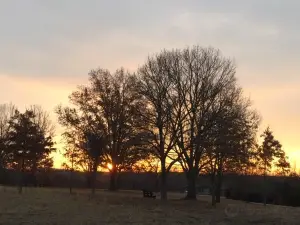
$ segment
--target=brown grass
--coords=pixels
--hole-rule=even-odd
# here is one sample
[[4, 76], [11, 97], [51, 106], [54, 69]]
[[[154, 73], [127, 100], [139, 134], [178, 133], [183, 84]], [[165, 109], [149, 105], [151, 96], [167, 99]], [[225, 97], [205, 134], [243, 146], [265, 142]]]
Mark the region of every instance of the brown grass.
[[93, 225], [100, 224], [115, 225], [119, 224], [154, 225], [162, 224], [166, 225], [187, 224], [198, 224], [225, 225], [236, 224], [240, 225], [253, 224], [279, 225], [287, 224], [292, 225], [300, 224], [299, 216], [300, 212], [299, 208], [272, 206], [263, 207], [262, 205], [252, 204], [223, 199], [221, 204], [215, 209], [210, 206], [210, 196], [201, 196], [198, 201], [190, 201], [180, 200], [184, 194], [174, 193], [169, 193], [170, 200], [164, 203], [159, 200], [147, 199], [142, 199], [142, 192], [130, 191], [121, 191], [114, 193], [99, 190], [92, 198], [89, 191], [77, 190], [76, 193], [70, 196], [67, 189], [57, 189], [25, 188], [23, 195], [17, 194], [16, 188], [6, 188], [6, 191], [0, 189], [0, 224], [10, 225], [23, 224], [61, 224], [65, 225], [70, 224], [74, 225], [85, 224]]

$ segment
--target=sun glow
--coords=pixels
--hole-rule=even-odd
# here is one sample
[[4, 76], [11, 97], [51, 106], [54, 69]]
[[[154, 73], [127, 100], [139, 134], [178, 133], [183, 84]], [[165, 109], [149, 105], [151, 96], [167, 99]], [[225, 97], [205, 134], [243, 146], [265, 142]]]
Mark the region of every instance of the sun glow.
[[113, 166], [111, 165], [113, 164], [107, 163], [107, 168], [110, 170], [112, 170]]

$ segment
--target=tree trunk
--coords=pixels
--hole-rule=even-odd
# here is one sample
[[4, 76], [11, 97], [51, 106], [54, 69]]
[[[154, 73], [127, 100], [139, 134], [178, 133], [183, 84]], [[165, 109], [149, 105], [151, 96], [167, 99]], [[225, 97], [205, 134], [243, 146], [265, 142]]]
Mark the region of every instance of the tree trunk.
[[188, 185], [187, 190], [187, 194], [185, 198], [185, 199], [190, 200], [196, 200], [197, 198], [196, 193], [197, 195], [196, 190], [196, 184], [197, 174], [193, 169], [187, 172], [187, 181]]
[[98, 162], [96, 159], [94, 162], [93, 168], [92, 179], [91, 183], [92, 187], [92, 195], [96, 194], [95, 193], [96, 185], [97, 178], [97, 174]]
[[222, 172], [222, 159], [221, 161], [217, 171], [216, 190], [215, 188], [216, 194], [216, 203], [220, 203], [221, 196], [222, 182], [223, 175]]
[[265, 169], [263, 179], [263, 200], [264, 206], [266, 206], [267, 200], [267, 194], [266, 179], [266, 167]]
[[69, 186], [69, 193], [72, 194], [73, 182], [73, 167], [70, 171]]
[[219, 173], [217, 176], [216, 188], [215, 192], [216, 190], [216, 203], [220, 203], [221, 195], [222, 178], [222, 177]]
[[31, 176], [32, 185], [35, 187], [37, 187], [37, 180], [36, 176], [37, 172], [37, 160], [38, 159], [34, 158], [32, 167]]
[[88, 189], [92, 188], [92, 175], [93, 171], [91, 170], [89, 171], [87, 171], [86, 174], [86, 184]]
[[24, 159], [22, 156], [20, 168], [19, 181], [18, 193], [21, 194], [22, 194], [23, 187], [24, 175]]
[[166, 165], [165, 148], [165, 141], [163, 133], [163, 127], [161, 121], [161, 116], [159, 113], [159, 120], [158, 118], [159, 123], [158, 128], [159, 126], [159, 140], [160, 140], [159, 144], [159, 148], [161, 167], [160, 186], [161, 201], [167, 200], [167, 189], [166, 185], [167, 185], [166, 181], [167, 177]]
[[160, 183], [160, 176], [158, 172], [156, 172], [155, 177], [156, 175], [155, 180], [155, 190], [156, 192], [160, 191], [160, 185], [159, 187]]
[[5, 193], [6, 189], [7, 188], [5, 188], [7, 184], [6, 179], [6, 172], [3, 166], [0, 164], [0, 184], [4, 185], [3, 186], [3, 190]]
[[109, 190], [112, 191], [116, 191], [117, 189], [116, 179], [117, 177], [117, 172], [115, 168], [115, 167], [114, 165], [110, 173], [110, 185]]
[[69, 183], [69, 190], [70, 194], [72, 194], [73, 184], [73, 179], [74, 165], [73, 155], [72, 153], [71, 164], [70, 178]]
[[161, 196], [161, 200], [167, 200], [167, 173], [166, 169], [165, 160], [161, 160], [161, 185], [160, 190]]
[[212, 173], [211, 176], [211, 192], [212, 202], [212, 206], [215, 207], [217, 202], [216, 195], [217, 188], [216, 187], [216, 180], [215, 173]]

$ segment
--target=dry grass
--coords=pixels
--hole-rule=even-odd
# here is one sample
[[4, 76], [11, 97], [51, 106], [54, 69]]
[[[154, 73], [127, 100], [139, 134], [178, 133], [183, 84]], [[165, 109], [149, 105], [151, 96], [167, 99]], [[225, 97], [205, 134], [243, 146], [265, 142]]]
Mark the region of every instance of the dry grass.
[[100, 224], [115, 225], [119, 224], [154, 225], [162, 224], [166, 225], [187, 224], [198, 224], [225, 225], [236, 224], [240, 225], [253, 224], [264, 224], [268, 225], [283, 224], [295, 225], [300, 223], [299, 217], [300, 211], [298, 208], [271, 206], [264, 207], [260, 205], [250, 204], [222, 199], [222, 202], [215, 210], [209, 205], [210, 197], [200, 196], [198, 201], [188, 201], [180, 200], [184, 194], [173, 193], [169, 195], [170, 201], [163, 203], [159, 200], [147, 199], [142, 199], [142, 192], [128, 191], [121, 191], [117, 193], [112, 193], [105, 191], [98, 191], [93, 198], [90, 196], [89, 191], [77, 190], [76, 193], [70, 196], [67, 189], [41, 189], [27, 188], [22, 195], [17, 194], [16, 188], [7, 188], [6, 191], [0, 189], [0, 224], [10, 225], [23, 224], [61, 224], [65, 225], [70, 224], [74, 225], [85, 224], [95, 225]]

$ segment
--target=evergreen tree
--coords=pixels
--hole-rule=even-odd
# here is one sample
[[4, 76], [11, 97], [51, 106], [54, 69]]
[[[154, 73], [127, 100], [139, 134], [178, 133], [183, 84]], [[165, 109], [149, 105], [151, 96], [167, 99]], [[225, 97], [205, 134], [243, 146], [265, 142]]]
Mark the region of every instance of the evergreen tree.
[[12, 157], [11, 166], [18, 169], [20, 173], [19, 188], [19, 193], [21, 193], [24, 180], [24, 172], [29, 172], [35, 177], [37, 170], [42, 167], [48, 166], [52, 167], [53, 162], [49, 156], [51, 152], [55, 150], [53, 147], [54, 143], [52, 140], [52, 136], [47, 136], [39, 126], [34, 122], [35, 114], [31, 110], [26, 110], [25, 113], [21, 113], [17, 110], [14, 115], [9, 122], [9, 134], [10, 148], [12, 152]]
[[287, 161], [285, 153], [282, 148], [282, 146], [278, 140], [276, 140], [272, 132], [268, 126], [267, 129], [263, 132], [264, 133], [260, 136], [264, 138], [262, 145], [258, 148], [259, 163], [260, 163], [264, 178], [264, 205], [266, 205], [267, 195], [267, 191], [266, 182], [267, 174], [271, 169], [275, 160], [277, 159], [277, 162], [275, 162], [274, 166], [278, 165], [276, 166], [283, 168], [289, 168], [290, 166], [288, 162]]

